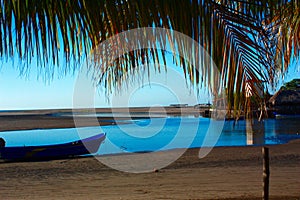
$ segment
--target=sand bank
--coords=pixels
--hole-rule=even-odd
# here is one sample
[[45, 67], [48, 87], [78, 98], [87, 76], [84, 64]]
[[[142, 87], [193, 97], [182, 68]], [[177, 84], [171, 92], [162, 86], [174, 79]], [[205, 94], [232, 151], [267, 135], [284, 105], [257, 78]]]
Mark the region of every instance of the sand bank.
[[192, 107], [183, 108], [163, 107], [155, 107], [151, 108], [147, 107], [138, 107], [136, 108], [115, 108], [113, 109], [109, 108], [85, 109], [79, 109], [75, 110], [69, 109], [36, 110], [5, 111], [0, 112], [0, 131], [22, 130], [35, 129], [62, 128], [70, 128], [75, 127], [72, 112], [83, 115], [95, 112], [105, 114], [111, 114], [112, 112], [122, 114], [126, 114], [131, 115], [128, 117], [97, 117], [97, 121], [94, 120], [94, 118], [86, 117], [77, 117], [80, 121], [80, 126], [90, 126], [109, 125], [114, 124], [114, 120], [126, 120], [134, 118], [142, 118], [153, 117], [161, 115], [195, 115], [199, 116], [201, 111]]

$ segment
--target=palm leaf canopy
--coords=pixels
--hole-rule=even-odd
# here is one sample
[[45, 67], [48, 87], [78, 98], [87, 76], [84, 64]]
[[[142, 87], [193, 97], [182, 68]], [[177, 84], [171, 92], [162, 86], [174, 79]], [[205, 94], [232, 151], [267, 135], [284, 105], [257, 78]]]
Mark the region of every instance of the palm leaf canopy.
[[[149, 27], [159, 27], [178, 31], [190, 37], [201, 45], [212, 58], [220, 72], [221, 78], [220, 83], [226, 89], [229, 109], [239, 110], [245, 107], [246, 93], [247, 88], [259, 103], [263, 102], [263, 94], [266, 82], [272, 84], [276, 81], [276, 74], [285, 72], [290, 63], [299, 56], [300, 32], [299, 2], [290, 0], [174, 0], [107, 0], [0, 0], [1, 4], [0, 15], [0, 56], [5, 59], [17, 55], [25, 64], [21, 69], [31, 62], [35, 55], [38, 59], [38, 65], [42, 68], [48, 66], [58, 66], [60, 52], [64, 53], [66, 63], [77, 61], [88, 55], [100, 43], [117, 34], [134, 28]], [[143, 63], [158, 62], [167, 63], [166, 55], [163, 50], [157, 50], [158, 41], [163, 41], [159, 35], [156, 42], [152, 42], [152, 48], [136, 50], [121, 56], [103, 70], [97, 69], [97, 64], [92, 65], [98, 72], [98, 81], [108, 88], [118, 88], [123, 80], [127, 80], [135, 73], [139, 73], [138, 65]], [[173, 55], [174, 59], [183, 67], [186, 77], [196, 86], [206, 84], [211, 87], [209, 76], [211, 66], [196, 66], [179, 56]], [[181, 43], [176, 38], [169, 37], [168, 43]]]

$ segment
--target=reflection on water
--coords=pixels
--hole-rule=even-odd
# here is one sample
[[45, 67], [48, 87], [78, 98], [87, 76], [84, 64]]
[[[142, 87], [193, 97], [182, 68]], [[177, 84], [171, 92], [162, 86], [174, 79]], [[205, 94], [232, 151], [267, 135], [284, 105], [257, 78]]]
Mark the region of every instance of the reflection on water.
[[[205, 137], [211, 120], [207, 118], [177, 117], [170, 117], [168, 118], [158, 118], [134, 120], [130, 124], [126, 124], [98, 127], [91, 127], [79, 128], [81, 134], [79, 135], [76, 128], [56, 129], [40, 130], [14, 131], [0, 132], [0, 136], [6, 140], [7, 146], [14, 146], [52, 144], [66, 142], [94, 135], [100, 132], [107, 132], [107, 137], [105, 142], [101, 147], [99, 153], [103, 154], [118, 153], [122, 152], [153, 151], [175, 148], [197, 147], [201, 147]], [[261, 122], [255, 121], [248, 121], [242, 120], [237, 122], [231, 121], [226, 121], [222, 132], [215, 146], [240, 146], [253, 145], [276, 144], [286, 143], [294, 139], [300, 139], [300, 127], [299, 118], [293, 119], [267, 119]], [[196, 126], [196, 133], [194, 133]]]
[[300, 127], [299, 118], [290, 118], [288, 119], [267, 119], [260, 122], [256, 120], [244, 120], [238, 121], [236, 125], [234, 125], [234, 122], [227, 122], [223, 130], [223, 132], [229, 131], [233, 133], [239, 133], [237, 132], [245, 133], [246, 137], [247, 145], [253, 145], [276, 144], [281, 144], [289, 142], [291, 140], [300, 138]]
[[265, 129], [265, 122], [263, 121], [252, 120], [246, 119], [248, 120], [245, 120], [246, 125], [246, 129], [247, 145], [262, 145], [266, 142], [264, 141]]

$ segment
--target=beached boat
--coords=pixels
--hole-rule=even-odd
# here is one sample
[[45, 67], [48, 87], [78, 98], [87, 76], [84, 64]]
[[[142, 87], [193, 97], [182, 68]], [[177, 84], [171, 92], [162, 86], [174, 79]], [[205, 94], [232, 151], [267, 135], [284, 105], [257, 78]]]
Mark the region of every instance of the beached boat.
[[75, 141], [61, 144], [46, 145], [36, 146], [23, 146], [9, 147], [5, 147], [5, 142], [1, 137], [0, 154], [0, 159], [7, 160], [49, 160], [54, 159], [71, 157], [88, 154], [92, 154], [97, 152], [101, 144], [104, 140], [106, 136], [105, 133], [102, 133], [97, 135], [80, 140]]

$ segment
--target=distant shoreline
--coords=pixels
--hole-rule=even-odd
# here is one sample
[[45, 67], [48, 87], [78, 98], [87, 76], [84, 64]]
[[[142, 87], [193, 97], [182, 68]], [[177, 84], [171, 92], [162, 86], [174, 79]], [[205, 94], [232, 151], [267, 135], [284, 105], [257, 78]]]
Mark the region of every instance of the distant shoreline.
[[[74, 120], [72, 115], [74, 110], [70, 109], [47, 109], [43, 110], [26, 110], [4, 111], [0, 111], [0, 131], [26, 130], [39, 129], [66, 128], [74, 128], [75, 126]], [[76, 114], [81, 114], [94, 113], [96, 110], [96, 113], [131, 113], [129, 114], [135, 117], [97, 117], [97, 122], [95, 122], [94, 117], [76, 117], [80, 119], [80, 123], [82, 127], [87, 126], [97, 126], [114, 125], [116, 120], [129, 120], [133, 118], [136, 119], [142, 119], [151, 117], [155, 117], [155, 114], [180, 116], [183, 115], [190, 115], [199, 116], [203, 110], [195, 108], [192, 106], [183, 108], [171, 107], [145, 107], [123, 108], [96, 108], [95, 110], [91, 109], [75, 109]], [[137, 113], [145, 113], [147, 116], [139, 116], [134, 114]]]
[[117, 112], [151, 112], [156, 113], [160, 112], [175, 113], [198, 113], [204, 110], [202, 109], [196, 108], [193, 106], [180, 107], [168, 106], [156, 106], [154, 107], [126, 107], [104, 108], [78, 108], [74, 109], [70, 108], [54, 109], [39, 109], [17, 110], [0, 110], [0, 116], [5, 115], [19, 115], [40, 114], [45, 114], [62, 113], [81, 112], [91, 112], [93, 111], [106, 113]]

